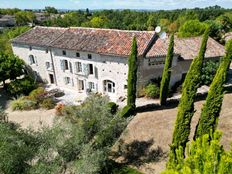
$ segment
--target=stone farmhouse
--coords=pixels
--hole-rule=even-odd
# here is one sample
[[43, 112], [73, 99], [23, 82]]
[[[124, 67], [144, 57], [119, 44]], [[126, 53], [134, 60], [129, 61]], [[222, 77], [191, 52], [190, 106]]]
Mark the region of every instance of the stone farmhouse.
[[[162, 40], [154, 31], [128, 31], [111, 29], [75, 28], [66, 28], [44, 27], [37, 26], [12, 40], [12, 46], [14, 53], [26, 62], [31, 67], [35, 74], [48, 84], [53, 84], [59, 87], [73, 89], [85, 94], [92, 92], [98, 92], [109, 96], [113, 101], [126, 96], [127, 92], [128, 58], [130, 53], [132, 40], [134, 36], [137, 38], [138, 50], [138, 90], [145, 86], [152, 79], [161, 77], [168, 46], [169, 38]], [[173, 61], [171, 84], [172, 85], [181, 80], [186, 73], [193, 59], [197, 54], [199, 50], [201, 41], [201, 37], [194, 37], [182, 39], [175, 37], [175, 55]], [[209, 38], [206, 54], [206, 59], [212, 59], [217, 60], [224, 55], [224, 47], [211, 38]]]

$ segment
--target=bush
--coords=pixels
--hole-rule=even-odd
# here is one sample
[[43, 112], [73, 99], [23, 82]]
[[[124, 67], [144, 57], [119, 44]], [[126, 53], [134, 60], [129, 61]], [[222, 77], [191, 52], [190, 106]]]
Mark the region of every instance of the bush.
[[129, 105], [125, 106], [122, 110], [120, 115], [123, 117], [127, 117], [131, 116], [135, 114], [135, 108], [132, 106], [127, 106]]
[[55, 107], [55, 103], [53, 99], [51, 98], [47, 98], [43, 100], [42, 100], [39, 106], [42, 108], [47, 109], [53, 109]]
[[155, 84], [151, 84], [151, 82], [149, 85], [145, 87], [145, 91], [146, 97], [153, 98], [158, 98], [159, 96], [160, 91], [159, 87]]
[[204, 62], [204, 64], [202, 70], [201, 80], [200, 85], [210, 85], [213, 80], [214, 77], [219, 66], [219, 63], [214, 61], [206, 61], [208, 62]]
[[113, 102], [109, 102], [108, 105], [109, 108], [112, 114], [115, 114], [117, 112], [118, 106], [117, 104]]
[[16, 111], [14, 110], [28, 110], [37, 109], [38, 107], [38, 106], [37, 102], [24, 98], [26, 97], [22, 97], [20, 98], [15, 100], [11, 102], [11, 105], [10, 103], [12, 110]]
[[37, 101], [41, 100], [42, 96], [44, 96], [46, 93], [45, 89], [42, 87], [38, 87], [38, 88], [30, 92], [29, 96], [33, 99], [31, 100]]
[[26, 78], [20, 79], [15, 80], [8, 85], [7, 89], [10, 94], [11, 95], [15, 97], [17, 97], [23, 95], [28, 95], [31, 91], [37, 87], [37, 85], [35, 84], [33, 79], [29, 77], [24, 77]]

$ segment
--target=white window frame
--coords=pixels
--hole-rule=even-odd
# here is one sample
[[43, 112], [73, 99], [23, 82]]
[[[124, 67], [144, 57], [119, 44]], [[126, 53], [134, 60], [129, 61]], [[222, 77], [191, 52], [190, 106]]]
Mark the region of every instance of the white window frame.
[[36, 64], [36, 60], [34, 55], [29, 55], [29, 61], [30, 65]]
[[75, 62], [76, 73], [82, 73], [83, 71], [82, 63], [80, 62]]
[[71, 83], [71, 78], [69, 77], [64, 77], [65, 86], [66, 85], [72, 84]]

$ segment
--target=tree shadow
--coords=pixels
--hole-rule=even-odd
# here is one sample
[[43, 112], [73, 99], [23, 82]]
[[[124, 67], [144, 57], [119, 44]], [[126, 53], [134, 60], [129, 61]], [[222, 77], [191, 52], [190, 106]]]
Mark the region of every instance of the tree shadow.
[[2, 86], [0, 86], [0, 106], [2, 109], [6, 109], [9, 101], [10, 99], [10, 98], [7, 94], [5, 90], [4, 90]]
[[[150, 104], [142, 106], [136, 108], [136, 113], [141, 113], [154, 111], [161, 110], [172, 109], [177, 107], [179, 103], [180, 99], [168, 99], [166, 105], [161, 106], [161, 105], [156, 103], [152, 104]], [[204, 94], [197, 94], [195, 98], [195, 102], [205, 100], [207, 95], [207, 93], [202, 93]]]
[[167, 157], [167, 153], [165, 152], [163, 152], [162, 148], [158, 146], [156, 149], [152, 149], [151, 147], [154, 143], [153, 139], [151, 139], [147, 141], [140, 141], [136, 140], [128, 144], [125, 144], [123, 140], [120, 140], [117, 153], [116, 151], [113, 156], [117, 158], [119, 157], [123, 158], [123, 159], [122, 163], [130, 165], [133, 165], [138, 167], [145, 163], [153, 162], [157, 162], [162, 160]]

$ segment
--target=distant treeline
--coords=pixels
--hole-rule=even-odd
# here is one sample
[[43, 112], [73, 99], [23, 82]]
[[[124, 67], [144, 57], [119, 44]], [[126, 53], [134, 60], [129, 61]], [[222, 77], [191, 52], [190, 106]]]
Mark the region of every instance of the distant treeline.
[[[72, 11], [64, 13], [59, 13], [56, 18], [51, 18], [47, 20], [35, 24], [39, 25], [50, 26], [66, 27], [75, 26], [87, 27], [100, 28], [110, 28], [128, 30], [153, 30], [157, 25], [161, 26], [163, 31], [170, 32], [178, 32], [179, 37], [184, 37], [197, 36], [202, 34], [207, 26], [211, 26], [211, 31], [210, 36], [219, 41], [223, 44], [223, 35], [228, 32], [232, 30], [232, 9], [226, 9], [219, 6], [213, 6], [205, 8], [183, 9], [171, 10], [149, 11], [121, 10], [107, 10], [91, 11], [88, 9], [84, 10]], [[0, 9], [0, 14], [15, 14], [19, 13], [18, 9]], [[46, 7], [45, 12], [48, 13], [56, 13], [60, 11], [58, 11], [52, 7]], [[32, 17], [29, 19], [33, 19]]]

